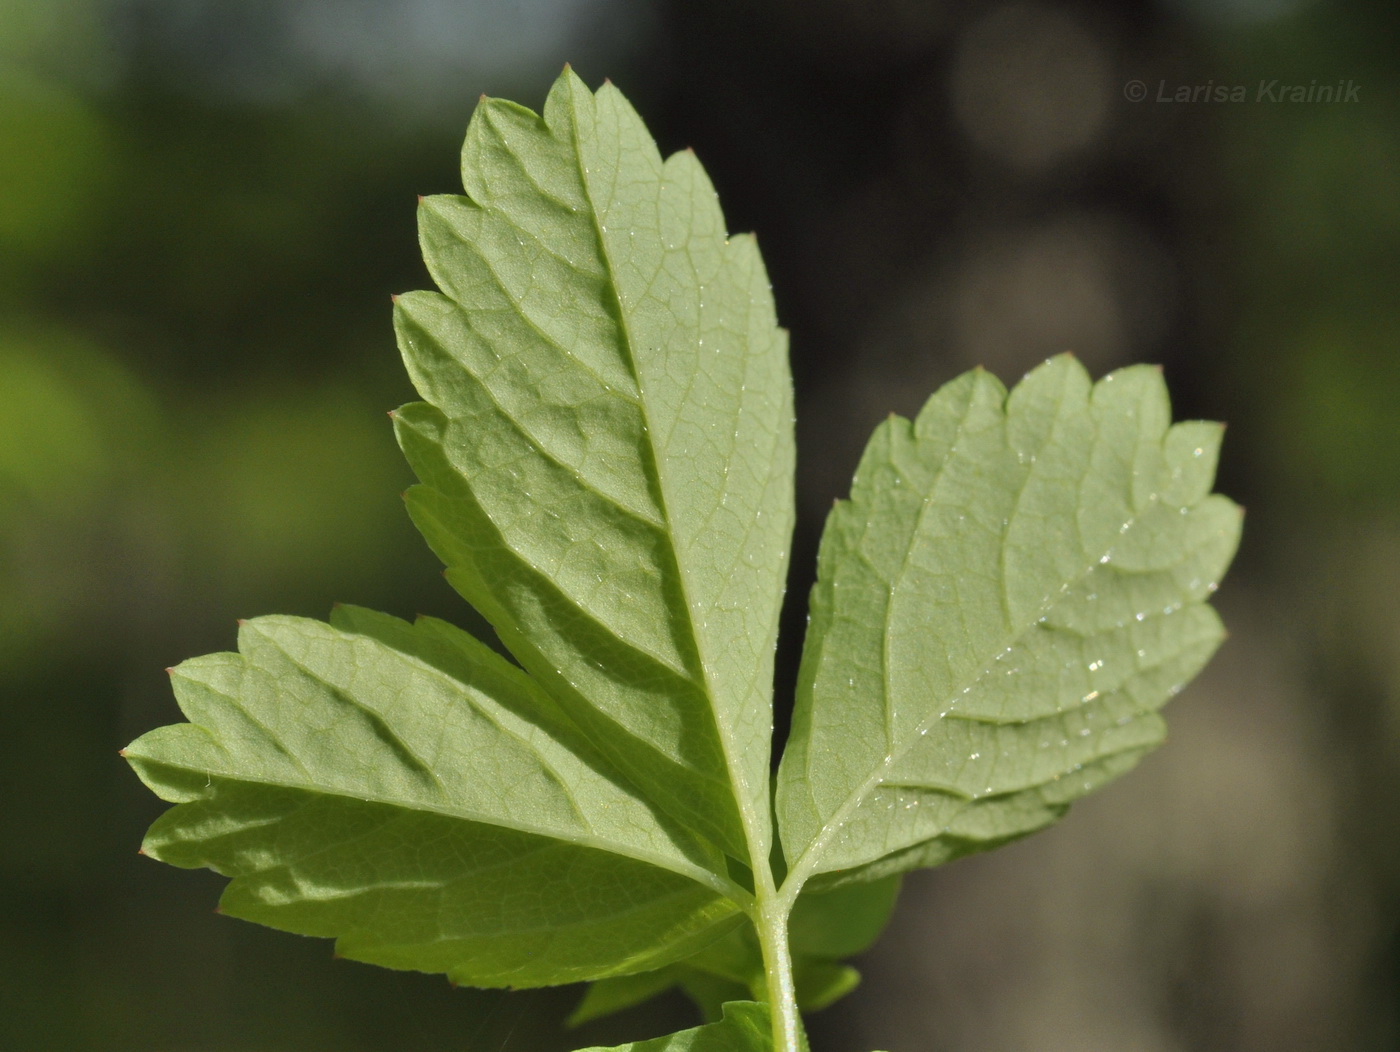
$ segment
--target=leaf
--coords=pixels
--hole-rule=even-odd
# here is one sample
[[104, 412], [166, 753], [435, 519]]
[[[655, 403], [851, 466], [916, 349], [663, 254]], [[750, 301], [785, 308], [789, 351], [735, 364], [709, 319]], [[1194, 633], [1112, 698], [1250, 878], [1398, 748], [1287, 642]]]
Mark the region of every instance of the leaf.
[[794, 963], [794, 979], [797, 990], [797, 1002], [800, 1009], [805, 1012], [822, 1010], [853, 991], [861, 981], [860, 973], [853, 967], [835, 962], [808, 958], [798, 958]]
[[901, 877], [894, 875], [876, 881], [851, 885], [820, 893], [813, 889], [805, 890], [798, 898], [789, 921], [789, 937], [794, 955], [834, 960], [862, 953], [873, 944], [885, 927], [893, 911], [900, 888]]
[[791, 736], [777, 779], [777, 812], [792, 879], [864, 879], [940, 862], [1026, 834], [1055, 820], [1073, 800], [1131, 767], [1164, 736], [1157, 709], [1202, 667], [1224, 635], [1206, 599], [1227, 567], [1239, 539], [1239, 508], [1209, 493], [1220, 436], [1219, 426], [1190, 421], [1169, 428], [1170, 410], [1159, 372], [1147, 367], [1126, 368], [1092, 385], [1079, 363], [1064, 355], [1034, 370], [1011, 394], [982, 370], [966, 374], [936, 393], [913, 423], [896, 417], [877, 428], [858, 470], [849, 502], [837, 503], [824, 534]]
[[157, 729], [132, 744], [124, 754], [155, 793], [179, 805], [157, 820], [144, 842], [145, 853], [178, 866], [207, 866], [234, 878], [222, 898], [223, 912], [301, 934], [337, 937], [340, 955], [392, 967], [443, 972], [456, 981], [482, 986], [534, 986], [644, 970], [688, 956], [732, 927], [740, 917], [708, 849], [644, 804], [529, 677], [465, 633], [433, 618], [410, 624], [369, 611], [341, 606], [329, 625], [291, 617], [263, 617], [241, 625], [239, 654], [217, 654], [185, 662], [171, 672], [176, 695], [190, 723]]
[[[808, 1012], [823, 1009], [853, 990], [861, 978], [854, 968], [836, 963], [839, 959], [863, 952], [875, 941], [893, 912], [901, 877], [893, 876], [872, 882], [847, 885], [825, 893], [805, 892], [799, 896], [789, 921], [789, 943], [794, 962], [796, 996], [799, 1007]], [[742, 925], [683, 961], [650, 973], [603, 979], [592, 984], [568, 1020], [573, 1026], [634, 1006], [677, 986], [684, 990], [709, 1017], [717, 1017], [720, 1005], [764, 988], [764, 968], [761, 951], [753, 928]]]
[[663, 160], [638, 116], [610, 84], [592, 94], [566, 69], [539, 116], [509, 102], [482, 100], [462, 153], [465, 196], [424, 199], [419, 238], [436, 290], [399, 296], [394, 321], [402, 358], [422, 399], [394, 413], [397, 437], [419, 480], [405, 498], [454, 587], [488, 620], [518, 666], [449, 624], [340, 607], [329, 624], [277, 616], [244, 623], [237, 652], [194, 659], [172, 671], [185, 723], [142, 736], [125, 754], [149, 787], [176, 805], [151, 827], [144, 851], [169, 863], [228, 874], [223, 911], [294, 932], [335, 937], [341, 955], [489, 987], [594, 982], [572, 1019], [594, 1018], [679, 986], [714, 1022], [611, 1051], [806, 1052], [800, 1013], [833, 1003], [860, 981], [841, 959], [866, 949], [888, 921], [903, 871], [995, 845], [1051, 823], [1074, 799], [1130, 767], [1163, 737], [1158, 707], [1209, 658], [1223, 632], [1206, 602], [1238, 541], [1238, 508], [1209, 494], [1220, 432], [1213, 424], [1170, 424], [1165, 388], [1152, 370], [1125, 369], [1094, 385], [1068, 356], [1043, 365], [1010, 393], [982, 371], [954, 380], [911, 422], [893, 418], [876, 431], [847, 500], [827, 520], [790, 741], [775, 783], [770, 779], [773, 657], [793, 520], [793, 416], [786, 346], [754, 239], [729, 236], [711, 184], [690, 152]]
[[718, 1020], [725, 1004], [752, 996], [749, 984], [702, 969], [676, 964], [675, 968], [680, 976], [679, 987], [699, 1007], [703, 1017], [708, 1021]]
[[450, 582], [489, 619], [507, 648], [646, 796], [745, 864], [768, 856], [772, 664], [793, 516], [792, 409], [785, 334], [777, 328], [766, 273], [752, 237], [728, 237], [713, 189], [693, 153], [678, 153], [663, 161], [639, 117], [610, 84], [594, 95], [567, 69], [549, 95], [542, 118], [512, 103], [484, 99], [473, 116], [462, 155], [466, 197], [427, 197], [419, 210], [423, 254], [440, 292], [413, 292], [396, 300], [396, 327], [404, 360], [423, 399], [396, 414], [400, 443], [422, 483], [407, 494], [413, 519], [447, 566]]
[[773, 1048], [769, 1028], [769, 1018], [767, 1008], [761, 1004], [740, 1001], [726, 1003], [723, 1007], [723, 1018], [719, 1021], [657, 1039], [604, 1048], [598, 1045], [579, 1052], [767, 1052]]
[[582, 999], [565, 1021], [567, 1026], [574, 1027], [641, 1004], [677, 986], [683, 974], [679, 966], [674, 965], [639, 974], [600, 979], [590, 984]]

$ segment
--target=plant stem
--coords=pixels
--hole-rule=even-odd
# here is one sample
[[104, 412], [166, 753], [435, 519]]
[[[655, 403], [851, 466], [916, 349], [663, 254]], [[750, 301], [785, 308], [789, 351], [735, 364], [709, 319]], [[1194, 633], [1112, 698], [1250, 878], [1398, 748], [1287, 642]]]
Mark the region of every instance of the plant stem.
[[754, 920], [764, 963], [767, 999], [771, 1015], [774, 1052], [807, 1052], [807, 1043], [797, 1005], [792, 961], [788, 938], [788, 919], [791, 903], [777, 895], [770, 876], [766, 887], [757, 888], [757, 910]]

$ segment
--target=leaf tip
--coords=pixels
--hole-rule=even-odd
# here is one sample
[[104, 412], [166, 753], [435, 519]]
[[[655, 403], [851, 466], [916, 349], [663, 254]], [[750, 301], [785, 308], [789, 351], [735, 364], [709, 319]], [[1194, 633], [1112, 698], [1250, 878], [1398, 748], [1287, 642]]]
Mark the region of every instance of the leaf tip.
[[144, 844], [138, 847], [137, 852], [138, 856], [145, 857], [149, 857], [147, 853], [144, 848]]
[[390, 296], [391, 304], [396, 304], [400, 298], [399, 294], [391, 293]]
[[224, 912], [221, 904], [217, 904], [213, 909], [213, 912], [217, 915], [222, 916]]
[[173, 677], [175, 666], [167, 666], [164, 670], [167, 675]]
[[[416, 197], [416, 203], [420, 206], [424, 203], [425, 199], [424, 195], [418, 194]], [[480, 97], [484, 101], [486, 97], [484, 94]]]

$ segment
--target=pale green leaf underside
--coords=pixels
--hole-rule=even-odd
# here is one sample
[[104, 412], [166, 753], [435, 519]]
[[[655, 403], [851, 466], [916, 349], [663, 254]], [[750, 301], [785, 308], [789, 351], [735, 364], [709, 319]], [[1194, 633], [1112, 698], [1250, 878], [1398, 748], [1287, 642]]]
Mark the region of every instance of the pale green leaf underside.
[[663, 160], [635, 111], [610, 84], [594, 95], [567, 70], [550, 93], [542, 118], [512, 103], [484, 99], [471, 121], [463, 153], [464, 197], [428, 197], [419, 212], [425, 260], [440, 291], [411, 293], [397, 299], [396, 326], [405, 362], [424, 401], [396, 414], [400, 441], [422, 484], [408, 494], [413, 518], [448, 567], [449, 579], [493, 624], [505, 645], [647, 796], [741, 860], [767, 856], [773, 650], [792, 525], [792, 416], [785, 334], [777, 327], [763, 263], [751, 236], [728, 237], [714, 191], [692, 153]]
[[719, 1021], [657, 1039], [604, 1048], [600, 1046], [590, 1047], [579, 1052], [769, 1052], [772, 1048], [768, 1012], [765, 1006], [753, 1002], [737, 1001], [723, 1005], [723, 1018]]
[[552, 984], [655, 968], [702, 948], [739, 920], [709, 850], [642, 803], [528, 676], [458, 629], [427, 617], [414, 623], [342, 606], [330, 625], [289, 617], [260, 618], [241, 625], [240, 652], [193, 659], [171, 671], [186, 723], [157, 729], [130, 745], [125, 755], [158, 796], [179, 804], [155, 822], [144, 851], [174, 865], [211, 868], [234, 878], [222, 900], [224, 912], [286, 930], [336, 938], [341, 955], [387, 966], [446, 973], [456, 981], [486, 986]]
[[506, 101], [482, 100], [462, 153], [465, 196], [426, 198], [420, 211], [420, 243], [437, 290], [397, 298], [395, 333], [421, 401], [395, 413], [396, 435], [418, 478], [407, 505], [456, 587], [490, 622], [521, 668], [447, 623], [340, 608], [328, 624], [275, 616], [244, 624], [237, 653], [195, 658], [172, 672], [185, 723], [148, 733], [125, 752], [142, 779], [173, 807], [149, 831], [145, 852], [170, 863], [228, 874], [223, 911], [289, 931], [337, 938], [341, 955], [488, 987], [595, 981], [576, 1018], [594, 1018], [678, 984], [718, 1022], [668, 1037], [594, 1052], [741, 1052], [802, 1045], [796, 1018], [743, 1000], [773, 994], [789, 938], [796, 1003], [821, 1008], [859, 981], [839, 959], [866, 948], [889, 918], [900, 872], [995, 845], [1051, 823], [1077, 798], [1128, 769], [1164, 736], [1158, 708], [1208, 660], [1224, 633], [1206, 602], [1238, 544], [1239, 509], [1210, 492], [1221, 429], [1198, 421], [1174, 425], [1159, 373], [1135, 366], [1093, 383], [1067, 355], [1036, 369], [1011, 394], [980, 370], [943, 387], [912, 423], [895, 417], [878, 429], [823, 537], [790, 739], [777, 777], [776, 802], [788, 883], [773, 889], [770, 784], [773, 655], [793, 518], [792, 398], [785, 343], [754, 239], [728, 236], [712, 187], [691, 153], [662, 158], [635, 112], [609, 84], [594, 94], [566, 70], [540, 116]]
[[1239, 508], [1210, 492], [1220, 435], [1219, 425], [1189, 422], [1173, 426], [1161, 374], [1148, 366], [1124, 369], [1093, 385], [1078, 362], [1064, 355], [1031, 372], [1010, 394], [986, 372], [972, 371], [939, 390], [913, 423], [894, 417], [877, 429], [858, 470], [850, 499], [832, 510], [823, 539], [791, 735], [778, 777], [778, 818], [786, 856], [800, 878], [825, 874], [865, 878], [938, 862], [1030, 832], [1056, 819], [1074, 799], [1127, 769], [1164, 737], [1158, 708], [1203, 666], [1224, 635], [1218, 618], [1205, 603], [1236, 550]]

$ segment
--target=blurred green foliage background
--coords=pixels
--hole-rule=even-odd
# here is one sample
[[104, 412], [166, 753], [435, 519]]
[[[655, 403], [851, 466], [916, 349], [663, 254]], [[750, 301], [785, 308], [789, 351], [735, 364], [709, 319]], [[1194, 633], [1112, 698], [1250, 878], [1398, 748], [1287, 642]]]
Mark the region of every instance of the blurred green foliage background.
[[[1179, 414], [1230, 421], [1221, 488], [1249, 506], [1245, 549], [1219, 600], [1235, 635], [1211, 670], [1170, 712], [1176, 740], [1126, 780], [1040, 838], [912, 880], [897, 928], [866, 960], [867, 987], [812, 1022], [820, 1051], [1400, 1049], [1400, 40], [1400, 8], [1323, 0], [1166, 0], [1145, 7], [1101, 0], [710, 0], [0, 0], [0, 943], [0, 1048], [32, 1050], [535, 1051], [656, 1034], [690, 1020], [679, 1000], [561, 1035], [574, 990], [506, 996], [331, 960], [328, 946], [214, 916], [220, 879], [150, 864], [134, 851], [159, 806], [116, 755], [138, 733], [177, 717], [161, 668], [234, 643], [234, 618], [276, 612], [322, 616], [334, 600], [477, 623], [447, 588], [397, 499], [409, 481], [384, 413], [412, 396], [393, 350], [388, 295], [426, 284], [414, 237], [414, 195], [456, 190], [456, 146], [482, 91], [536, 105], [566, 59], [592, 84], [609, 75], [641, 109], [666, 151], [693, 145], [714, 176], [733, 229], [759, 230], [794, 353], [801, 453], [799, 530], [780, 689], [790, 687], [822, 514], [845, 486], [867, 432], [889, 410], [911, 413], [940, 382], [980, 361], [1010, 381], [1050, 353], [1074, 349], [1096, 373], [1137, 359], [1163, 362]], [[1358, 86], [1351, 101], [1274, 102], [1271, 83]], [[1243, 102], [1158, 100], [1215, 85], [1246, 88]]]

